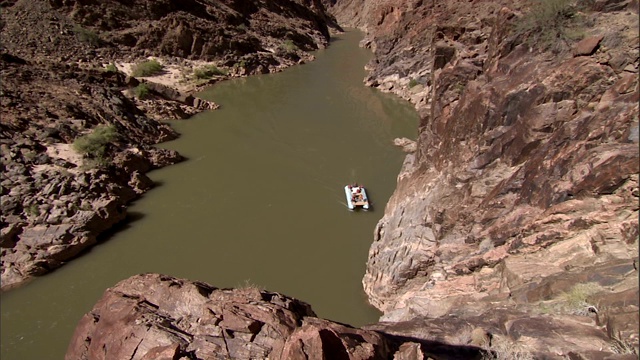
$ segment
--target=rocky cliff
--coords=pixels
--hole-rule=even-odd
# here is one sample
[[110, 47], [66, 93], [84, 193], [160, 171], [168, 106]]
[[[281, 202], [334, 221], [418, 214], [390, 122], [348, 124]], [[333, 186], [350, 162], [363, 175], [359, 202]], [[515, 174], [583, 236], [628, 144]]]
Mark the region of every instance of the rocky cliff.
[[[358, 330], [314, 318], [309, 306], [280, 295], [252, 289], [232, 291], [158, 275], [146, 275], [128, 279], [107, 292], [91, 313], [83, 318], [69, 347], [68, 358], [118, 357], [141, 358], [327, 358], [461, 359], [483, 358], [511, 359], [637, 359], [638, 350], [638, 125], [638, 3], [630, 0], [542, 1], [532, 5], [518, 1], [469, 1], [325, 0], [325, 4], [343, 25], [361, 27], [368, 32], [363, 44], [375, 51], [366, 83], [413, 101], [421, 116], [420, 134], [414, 146], [398, 140], [409, 151], [395, 190], [375, 231], [363, 284], [371, 302], [385, 313], [379, 323]], [[125, 327], [127, 335], [110, 335], [112, 327]]]
[[[1, 29], [0, 63], [2, 116], [0, 120], [0, 143], [2, 148], [1, 211], [1, 249], [2, 289], [7, 289], [56, 268], [97, 242], [97, 236], [126, 218], [126, 205], [154, 185], [145, 173], [152, 169], [181, 161], [181, 156], [175, 152], [156, 149], [150, 145], [177, 137], [176, 132], [156, 119], [185, 118], [199, 111], [215, 108], [213, 104], [167, 86], [191, 81], [194, 88], [229, 77], [276, 71], [312, 58], [308, 52], [326, 46], [329, 39], [328, 23], [335, 27], [332, 17], [326, 14], [321, 2], [308, 0], [259, 2], [235, 0], [145, 1], [10, 0], [0, 2]], [[131, 67], [150, 60], [164, 67], [159, 77], [132, 74]], [[170, 78], [178, 69], [182, 72]]]
[[283, 358], [288, 359], [330, 358], [335, 359], [351, 358], [364, 359], [384, 359], [389, 352], [387, 344], [380, 335], [372, 331], [360, 330], [316, 318], [309, 305], [282, 295], [252, 288], [238, 289], [217, 289], [209, 285], [155, 274], [147, 274], [130, 278], [109, 289], [91, 312], [84, 316], [80, 322], [66, 356], [67, 359], [249, 359]]
[[[143, 274], [126, 279], [107, 291], [91, 311], [80, 320], [66, 354], [65, 359], [294, 359], [412, 359], [421, 347], [420, 343], [402, 336], [386, 336], [374, 330], [360, 329], [318, 318], [307, 304], [280, 294], [249, 287], [240, 289], [218, 289], [207, 284], [156, 274]], [[443, 359], [479, 359], [484, 352], [478, 346], [453, 346], [434, 341], [424, 341], [425, 353]]]
[[[363, 283], [372, 304], [384, 311], [383, 321], [401, 322], [386, 329], [408, 328], [419, 337], [440, 331], [436, 320], [455, 317], [463, 322], [485, 326], [532, 349], [546, 349], [558, 356], [569, 355], [573, 346], [555, 344], [545, 326], [569, 336], [584, 358], [596, 358], [598, 351], [618, 352], [621, 341], [638, 351], [638, 296], [638, 1], [597, 1], [591, 2], [543, 1], [531, 6], [525, 2], [451, 1], [328, 1], [331, 11], [346, 25], [358, 26], [368, 31], [363, 45], [371, 48], [375, 54], [366, 83], [414, 102], [422, 118], [415, 151], [407, 156], [396, 190], [376, 228]], [[558, 325], [575, 323], [589, 324], [599, 341]]]

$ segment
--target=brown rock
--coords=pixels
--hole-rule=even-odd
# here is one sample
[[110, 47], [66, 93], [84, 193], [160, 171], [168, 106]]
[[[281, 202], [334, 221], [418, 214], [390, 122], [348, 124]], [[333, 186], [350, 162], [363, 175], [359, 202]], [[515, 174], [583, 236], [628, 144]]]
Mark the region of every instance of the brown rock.
[[199, 358], [270, 359], [307, 359], [311, 358], [352, 359], [386, 359], [390, 351], [385, 339], [377, 333], [353, 328], [313, 317], [314, 313], [306, 303], [279, 294], [253, 289], [217, 289], [206, 284], [154, 274], [146, 274], [132, 277], [107, 290], [93, 310], [82, 318], [77, 327], [66, 354], [65, 359], [113, 359], [132, 358], [151, 359], [161, 358], [174, 359], [195, 354]]
[[598, 36], [594, 36], [586, 38], [582, 40], [575, 45], [573, 49], [573, 56], [588, 56], [593, 54], [596, 50], [602, 40], [605, 36], [599, 35]]
[[398, 147], [402, 148], [403, 151], [407, 153], [413, 153], [417, 150], [416, 142], [406, 138], [397, 138], [395, 139], [394, 140], [394, 145]]
[[385, 359], [389, 351], [388, 345], [383, 337], [375, 332], [352, 328], [347, 326], [316, 318], [305, 318], [302, 324], [286, 341], [281, 359], [319, 359], [349, 359], [353, 360], [360, 359]]
[[418, 343], [409, 342], [405, 342], [400, 346], [398, 350], [394, 355], [394, 360], [424, 360], [425, 356], [421, 349], [421, 345]]
[[0, 247], [7, 248], [14, 248], [17, 236], [22, 230], [23, 224], [16, 223], [12, 223], [4, 227], [0, 230]]

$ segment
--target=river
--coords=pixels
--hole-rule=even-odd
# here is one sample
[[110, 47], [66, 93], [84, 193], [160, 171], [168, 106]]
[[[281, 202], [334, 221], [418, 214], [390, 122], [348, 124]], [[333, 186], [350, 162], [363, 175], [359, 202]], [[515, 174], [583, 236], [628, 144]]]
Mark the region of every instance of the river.
[[[353, 30], [335, 37], [328, 49], [317, 51], [317, 60], [279, 73], [221, 82], [199, 95], [221, 104], [221, 109], [200, 114], [191, 119], [170, 122], [181, 135], [180, 139], [159, 146], [177, 150], [190, 160], [148, 174], [159, 185], [129, 207], [130, 221], [90, 251], [54, 272], [1, 295], [1, 356], [2, 360], [23, 359], [62, 359], [76, 324], [83, 314], [89, 311], [107, 288], [137, 273], [155, 272], [206, 282], [218, 287], [256, 286], [288, 295], [310, 303], [318, 316], [358, 326], [377, 321], [379, 313], [368, 305], [361, 284], [373, 231], [393, 190], [405, 154], [391, 144], [395, 137], [416, 138], [418, 117], [410, 104], [395, 97], [364, 86], [364, 66], [371, 56], [370, 51], [357, 47], [362, 34]], [[358, 181], [366, 186], [373, 204], [372, 211], [347, 211], [343, 185]]]

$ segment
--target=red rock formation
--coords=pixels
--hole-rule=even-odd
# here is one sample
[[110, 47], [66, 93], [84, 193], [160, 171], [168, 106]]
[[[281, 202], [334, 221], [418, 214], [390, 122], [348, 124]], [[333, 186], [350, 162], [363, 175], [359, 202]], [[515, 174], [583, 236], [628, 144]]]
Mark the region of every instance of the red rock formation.
[[300, 301], [278, 294], [251, 288], [241, 289], [217, 289], [209, 285], [155, 274], [146, 274], [132, 277], [107, 290], [93, 310], [82, 318], [70, 343], [65, 359], [177, 359], [183, 357], [197, 359], [380, 359], [388, 358], [390, 350], [385, 339], [374, 331], [362, 330], [316, 318], [310, 306]]

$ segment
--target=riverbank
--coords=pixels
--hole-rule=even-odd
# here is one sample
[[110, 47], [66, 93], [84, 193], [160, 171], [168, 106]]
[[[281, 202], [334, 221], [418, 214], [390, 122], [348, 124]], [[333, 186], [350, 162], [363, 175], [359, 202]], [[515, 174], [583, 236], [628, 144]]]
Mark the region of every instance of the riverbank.
[[[330, 36], [327, 23], [332, 21], [319, 6], [303, 8], [291, 2], [296, 11], [282, 7], [274, 10], [260, 7], [220, 7], [214, 2], [170, 2], [158, 7], [151, 2], [140, 0], [127, 5], [119, 3], [82, 4], [74, 2], [16, 1], [3, 4], [0, 73], [3, 77], [1, 135], [3, 176], [2, 181], [2, 217], [1, 252], [2, 290], [6, 290], [58, 267], [97, 243], [99, 235], [126, 218], [126, 205], [155, 185], [145, 174], [150, 170], [183, 161], [182, 157], [174, 151], [158, 149], [151, 145], [176, 138], [178, 134], [159, 120], [187, 118], [200, 111], [215, 108], [215, 104], [178, 91], [174, 87], [189, 91], [229, 77], [274, 72], [310, 59], [310, 51], [326, 46]], [[160, 59], [161, 68], [157, 77], [133, 77], [125, 72], [151, 58]], [[211, 63], [222, 72], [194, 79], [194, 75], [201, 68], [212, 69]], [[298, 15], [284, 19], [281, 13], [290, 11]]]

